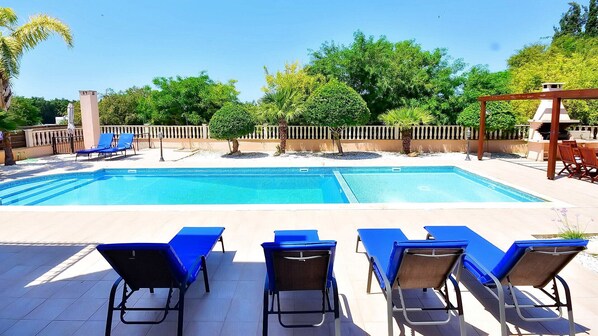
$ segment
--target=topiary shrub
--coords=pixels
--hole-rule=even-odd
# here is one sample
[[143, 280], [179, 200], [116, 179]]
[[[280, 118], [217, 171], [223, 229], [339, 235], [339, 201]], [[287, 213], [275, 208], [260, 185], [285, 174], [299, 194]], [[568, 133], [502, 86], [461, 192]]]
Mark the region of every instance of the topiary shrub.
[[511, 112], [507, 111], [498, 111], [500, 112], [495, 112], [488, 115], [486, 125], [487, 123], [487, 130], [491, 132], [491, 131], [502, 130], [512, 130], [516, 124], [516, 119], [515, 115]]
[[244, 136], [251, 133], [255, 130], [255, 120], [253, 116], [245, 106], [240, 104], [228, 104], [224, 106], [213, 115], [209, 123], [210, 135], [212, 138], [226, 140], [229, 142], [229, 150], [231, 141], [233, 145], [230, 154], [239, 152], [239, 144], [237, 138]]
[[456, 121], [458, 125], [464, 126], [469, 128], [478, 129], [480, 124], [480, 106], [479, 102], [474, 104], [471, 104], [464, 109], [458, 116]]
[[340, 136], [344, 128], [349, 126], [366, 124], [370, 117], [370, 112], [366, 103], [357, 92], [345, 84], [337, 81], [332, 81], [318, 88], [308, 99], [304, 107], [304, 117], [306, 122], [312, 125], [317, 125], [328, 126], [337, 144], [339, 155], [343, 154]]

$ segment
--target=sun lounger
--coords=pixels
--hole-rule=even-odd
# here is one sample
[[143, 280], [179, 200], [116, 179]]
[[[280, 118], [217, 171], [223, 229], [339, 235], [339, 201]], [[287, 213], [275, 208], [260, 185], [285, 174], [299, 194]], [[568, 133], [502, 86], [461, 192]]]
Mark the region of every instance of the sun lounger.
[[87, 149], [76, 151], [76, 161], [78, 157], [80, 155], [87, 155], [88, 157], [92, 154], [111, 147], [114, 135], [113, 133], [101, 133], [98, 142], [97, 146]]
[[[340, 323], [339, 300], [337, 285], [333, 273], [333, 268], [336, 245], [336, 241], [320, 240], [316, 230], [281, 230], [275, 232], [274, 242], [266, 242], [262, 244], [265, 256], [267, 272], [264, 289], [263, 304], [263, 335], [268, 335], [268, 315], [276, 314], [281, 325], [286, 328], [316, 327], [322, 325], [325, 320], [326, 313], [333, 313], [335, 320], [335, 334], [340, 336]], [[280, 303], [280, 293], [286, 291], [320, 291], [322, 295], [322, 304], [320, 310], [282, 310]], [[314, 314], [321, 313], [323, 318], [317, 323], [288, 324], [283, 321], [283, 315], [308, 314]], [[331, 306], [330, 299], [331, 294], [333, 298], [333, 303]]]
[[[558, 319], [562, 316], [562, 308], [566, 306], [568, 313], [570, 334], [574, 336], [574, 324], [570, 291], [567, 284], [558, 274], [578, 253], [586, 248], [588, 240], [566, 240], [562, 239], [540, 240], [529, 240], [515, 241], [506, 253], [501, 250], [467, 227], [463, 226], [426, 226], [425, 228], [434, 239], [465, 239], [469, 242], [465, 259], [463, 265], [499, 302], [499, 310], [502, 335], [507, 335], [506, 315], [505, 308], [515, 308], [520, 318], [526, 321], [542, 321]], [[528, 305], [519, 303], [514, 291], [515, 286], [532, 286], [539, 289], [555, 302], [551, 304], [538, 304]], [[555, 317], [524, 317], [521, 308], [557, 308], [560, 314]], [[556, 280], [560, 282], [565, 292], [566, 303], [562, 302]], [[514, 304], [505, 304], [505, 286], [511, 295]], [[553, 294], [544, 289], [549, 283], [553, 284]]]
[[[461, 335], [465, 335], [465, 327], [461, 297], [458, 281], [451, 274], [453, 270], [458, 269], [464, 254], [467, 242], [462, 240], [448, 241], [416, 240], [409, 240], [400, 229], [358, 229], [356, 253], [361, 240], [365, 250], [370, 264], [368, 274], [367, 293], [370, 293], [372, 276], [374, 273], [387, 302], [388, 335], [393, 335], [393, 311], [402, 311], [406, 321], [413, 325], [439, 325], [449, 323], [451, 317], [450, 310], [458, 316]], [[426, 289], [432, 288], [440, 293], [445, 301], [445, 307], [406, 307], [403, 290], [408, 289]], [[435, 320], [413, 320], [408, 313], [415, 311], [444, 311], [448, 314], [445, 319]], [[450, 280], [456, 293], [456, 306], [449, 300], [447, 280]], [[395, 283], [398, 290], [400, 307], [394, 304], [392, 294]]]
[[582, 168], [581, 169], [582, 173], [581, 178], [588, 177], [592, 183], [598, 179], [598, 160], [596, 150], [591, 148], [581, 147], [579, 149], [581, 157], [581, 164]]
[[559, 175], [565, 171], [568, 173], [568, 177], [580, 176], [581, 172], [581, 160], [575, 157], [574, 151], [572, 145], [563, 144], [559, 144], [558, 148], [562, 163], [563, 163], [564, 167], [557, 175]]
[[118, 141], [116, 146], [105, 149], [99, 151], [99, 153], [106, 155], [107, 154], [111, 155], [118, 152], [124, 152], [126, 158], [126, 151], [132, 149], [136, 152], [133, 143], [134, 135], [131, 133], [121, 133], [119, 136]]
[[[224, 249], [222, 237], [224, 227], [184, 227], [172, 239], [169, 243], [138, 243], [104, 244], [98, 245], [97, 249], [120, 276], [111, 287], [105, 335], [110, 335], [114, 310], [120, 311], [120, 320], [126, 324], [157, 324], [164, 321], [169, 311], [178, 310], [178, 324], [177, 335], [182, 335], [183, 326], [184, 298], [186, 292], [189, 287], [196, 279], [201, 271], [203, 275], [206, 292], [209, 292], [208, 276], [206, 262], [207, 257], [217, 242], [221, 241], [223, 253]], [[168, 288], [169, 290], [165, 306], [161, 308], [155, 307], [127, 307], [127, 300], [137, 291], [144, 288], [148, 288], [152, 294], [155, 288]], [[159, 311], [163, 313], [159, 320], [125, 320], [125, 313], [131, 311]], [[121, 302], [115, 305], [116, 289], [124, 279]], [[178, 289], [178, 301], [175, 306], [170, 305], [174, 289]]]

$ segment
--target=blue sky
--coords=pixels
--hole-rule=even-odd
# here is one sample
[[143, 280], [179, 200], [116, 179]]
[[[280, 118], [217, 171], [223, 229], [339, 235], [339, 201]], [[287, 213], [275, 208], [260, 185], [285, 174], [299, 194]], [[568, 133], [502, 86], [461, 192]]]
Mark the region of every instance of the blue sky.
[[[79, 90], [95, 90], [101, 93], [110, 88], [118, 91], [134, 86], [149, 85], [154, 77], [195, 76], [205, 69], [211, 78], [219, 81], [238, 80], [236, 86], [243, 101], [257, 100], [261, 95], [260, 89], [264, 84], [264, 65], [271, 71], [283, 69], [285, 62], [309, 63], [309, 50], [317, 50], [325, 40], [349, 45], [356, 29], [377, 37], [383, 35], [394, 42], [412, 38], [425, 49], [446, 48], [452, 58], [462, 58], [468, 65], [487, 64], [492, 71], [505, 70], [508, 57], [527, 44], [548, 40], [563, 13], [568, 9], [567, 1], [547, 0], [396, 0], [392, 1], [314, 0], [257, 0], [183, 1], [125, 0], [80, 1], [72, 0], [40, 1], [2, 0], [2, 6], [14, 8], [22, 23], [32, 14], [43, 13], [59, 18], [71, 27], [74, 37], [74, 48], [70, 49], [58, 38], [52, 38], [25, 54], [21, 63], [21, 74], [13, 83], [16, 95], [77, 99]], [[587, 6], [588, 0], [578, 2]]]

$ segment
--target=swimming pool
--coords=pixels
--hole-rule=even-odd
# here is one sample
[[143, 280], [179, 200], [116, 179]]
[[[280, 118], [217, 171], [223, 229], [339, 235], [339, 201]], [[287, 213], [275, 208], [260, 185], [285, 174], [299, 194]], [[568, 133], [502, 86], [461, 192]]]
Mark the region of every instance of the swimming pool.
[[356, 203], [436, 203], [477, 202], [545, 202], [541, 198], [452, 166], [437, 166], [431, 167], [322, 167], [290, 168], [189, 168], [133, 169], [103, 169], [93, 172], [59, 174], [31, 178], [0, 184], [0, 198], [2, 206], [110, 205], [173, 205], [196, 204], [333, 204]]

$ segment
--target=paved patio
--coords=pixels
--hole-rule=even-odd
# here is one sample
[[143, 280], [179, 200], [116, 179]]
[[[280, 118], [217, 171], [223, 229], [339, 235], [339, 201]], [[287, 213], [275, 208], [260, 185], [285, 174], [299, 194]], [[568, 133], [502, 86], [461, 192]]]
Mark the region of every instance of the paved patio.
[[[386, 335], [385, 300], [375, 284], [373, 294], [366, 294], [367, 260], [363, 253], [355, 253], [356, 229], [364, 227], [399, 227], [412, 239], [424, 239], [424, 225], [468, 225], [504, 250], [516, 239], [531, 239], [533, 235], [557, 233], [556, 214], [551, 206], [498, 208], [438, 208], [362, 207], [351, 205], [294, 208], [287, 206], [244, 206], [112, 207], [0, 208], [0, 335], [103, 335], [109, 290], [116, 276], [94, 248], [97, 243], [136, 241], [167, 242], [182, 226], [224, 226], [225, 253], [214, 250], [208, 260], [211, 292], [206, 294], [200, 279], [188, 290], [185, 317], [185, 335], [261, 335], [261, 303], [265, 267], [260, 243], [272, 240], [274, 229], [318, 229], [321, 239], [336, 239], [338, 243], [335, 271], [341, 298], [343, 335]], [[70, 155], [28, 160], [12, 167], [0, 167], [0, 179], [4, 181], [23, 176], [109, 167], [176, 167], [271, 166], [454, 165], [558, 201], [559, 206], [567, 203], [571, 220], [578, 214], [583, 219], [595, 217], [585, 231], [598, 233], [598, 184], [565, 178], [548, 181], [543, 171], [499, 159], [465, 161], [462, 154], [436, 155], [412, 158], [390, 153], [350, 153], [343, 158], [327, 155], [290, 154], [284, 157], [273, 157], [267, 153], [248, 153], [233, 158], [218, 154], [165, 150], [165, 162], [158, 162], [159, 151], [147, 149], [125, 159], [75, 161]], [[598, 329], [598, 274], [575, 260], [561, 273], [571, 287], [577, 333], [594, 335]], [[467, 335], [498, 335], [500, 330], [496, 301], [488, 297], [475, 282], [465, 277], [462, 287]], [[510, 332], [517, 335], [560, 335], [567, 332], [567, 320], [542, 323], [522, 322], [513, 311], [508, 316]], [[113, 335], [171, 335], [176, 331], [176, 314], [171, 314], [163, 324], [152, 326], [123, 325], [115, 318]], [[395, 313], [395, 335], [457, 335], [457, 320], [444, 327], [408, 327], [401, 315]], [[270, 317], [270, 335], [333, 335], [332, 322], [317, 328], [289, 330], [279, 327], [275, 317]], [[441, 302], [431, 292], [409, 292], [408, 304]], [[159, 291], [153, 295], [145, 293], [136, 299], [136, 304], [158, 303], [165, 293]], [[288, 297], [285, 303], [300, 306], [316, 302], [313, 297]], [[535, 290], [524, 293], [535, 297]]]

